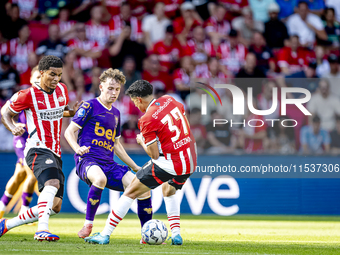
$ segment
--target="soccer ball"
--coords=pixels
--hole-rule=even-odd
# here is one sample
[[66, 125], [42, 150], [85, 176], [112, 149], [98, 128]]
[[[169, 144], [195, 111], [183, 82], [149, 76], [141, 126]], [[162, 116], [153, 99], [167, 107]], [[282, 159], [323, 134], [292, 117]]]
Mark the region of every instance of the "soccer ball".
[[142, 238], [145, 242], [151, 245], [158, 245], [163, 243], [166, 239], [168, 235], [168, 231], [167, 228], [163, 222], [159, 220], [150, 220], [144, 224], [142, 230], [141, 229]]

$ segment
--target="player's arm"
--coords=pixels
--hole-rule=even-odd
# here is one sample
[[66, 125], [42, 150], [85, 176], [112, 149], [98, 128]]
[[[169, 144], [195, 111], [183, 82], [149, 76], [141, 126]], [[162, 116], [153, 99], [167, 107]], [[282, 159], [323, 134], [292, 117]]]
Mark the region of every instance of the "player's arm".
[[76, 135], [80, 128], [76, 123], [72, 122], [70, 124], [65, 131], [65, 133], [64, 135], [67, 141], [72, 148], [75, 152], [77, 154], [81, 156], [89, 152], [90, 148], [90, 145], [89, 147], [85, 146], [80, 147], [78, 143], [77, 142], [77, 135]]
[[69, 109], [71, 108], [67, 105], [64, 110], [63, 117], [73, 117], [77, 111], [80, 106], [81, 105], [82, 105], [84, 101], [81, 101], [80, 103], [77, 101], [74, 106], [73, 109]]
[[138, 134], [136, 138], [138, 144], [140, 144], [148, 155], [153, 159], [158, 159], [159, 157], [159, 151], [156, 139], [155, 142], [152, 143], [147, 146], [144, 142], [143, 138], [141, 134]]
[[21, 125], [17, 126], [14, 124], [13, 119], [17, 114], [18, 113], [15, 113], [8, 108], [4, 110], [4, 112], [1, 120], [4, 125], [12, 134], [16, 136], [20, 136], [24, 134], [25, 133], [25, 129]]
[[[8, 108], [10, 104], [10, 103], [9, 99], [1, 109], [1, 115], [4, 115], [5, 112]], [[25, 124], [21, 123], [19, 123], [15, 122], [13, 118], [12, 117], [12, 121], [15, 126], [20, 126], [25, 127]]]
[[120, 142], [120, 138], [115, 138], [115, 139], [114, 149], [115, 155], [117, 155], [119, 159], [120, 159], [134, 171], [137, 172], [140, 168], [130, 157], [126, 152], [123, 146]]

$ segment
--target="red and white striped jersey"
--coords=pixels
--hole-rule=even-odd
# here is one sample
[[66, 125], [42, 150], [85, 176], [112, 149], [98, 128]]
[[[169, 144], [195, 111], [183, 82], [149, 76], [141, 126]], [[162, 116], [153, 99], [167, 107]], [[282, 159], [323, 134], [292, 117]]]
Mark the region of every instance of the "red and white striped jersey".
[[216, 53], [214, 48], [213, 45], [210, 40], [207, 39], [202, 43], [197, 42], [195, 39], [191, 39], [187, 41], [187, 45], [190, 49], [191, 51], [192, 57], [195, 61], [200, 63], [207, 62], [209, 56], [216, 56]]
[[34, 12], [38, 12], [38, 0], [11, 0], [12, 3], [18, 4], [18, 5], [20, 12], [20, 18], [26, 19], [30, 18], [30, 17]]
[[185, 86], [190, 87], [190, 77], [187, 73], [183, 68], [178, 68], [180, 69], [176, 69], [173, 74], [173, 78], [175, 86], [180, 84], [185, 85]]
[[220, 59], [222, 64], [227, 67], [227, 69], [235, 74], [239, 71], [239, 69], [243, 66], [245, 62], [245, 58], [247, 54], [247, 49], [244, 45], [240, 44], [239, 44], [234, 48], [232, 49], [229, 42], [225, 42], [220, 45], [218, 49], [218, 53], [217, 54]]
[[230, 23], [228, 21], [224, 20], [222, 22], [218, 22], [215, 17], [211, 16], [205, 23], [205, 29], [206, 33], [215, 32], [222, 35], [228, 35], [231, 29]]
[[61, 153], [60, 144], [60, 137], [64, 108], [68, 105], [69, 99], [66, 85], [62, 83], [58, 83], [57, 87], [54, 92], [50, 95], [45, 92], [40, 88], [39, 83], [35, 83], [31, 88], [19, 91], [17, 98], [14, 98], [9, 107], [12, 112], [18, 113], [24, 110], [26, 115], [28, 132], [30, 135], [26, 142], [25, 155], [26, 155], [30, 148], [41, 148], [48, 149], [60, 157]]
[[281, 49], [280, 50], [278, 54], [278, 65], [280, 68], [287, 67], [291, 73], [294, 73], [302, 71], [309, 63], [312, 58], [311, 57], [309, 52], [303, 48], [302, 47], [298, 47], [296, 51], [294, 51], [289, 47], [285, 47]]
[[105, 1], [106, 7], [108, 11], [111, 15], [111, 16], [118, 15], [120, 12], [120, 7], [123, 2], [123, 0], [107, 0]]
[[76, 21], [72, 20], [65, 21], [65, 22], [60, 20], [59, 18], [57, 19], [55, 19], [51, 21], [51, 24], [55, 24], [59, 26], [59, 29], [61, 34], [67, 31], [71, 30], [71, 29], [76, 23]]
[[158, 144], [159, 153], [164, 155], [155, 160], [152, 159], [153, 162], [165, 171], [173, 175], [181, 175], [193, 173], [195, 171], [197, 163], [197, 158], [196, 145], [187, 120], [185, 114], [184, 106], [172, 97], [167, 95], [151, 101], [144, 115], [140, 119], [138, 123], [139, 128], [143, 136], [145, 144], [148, 146], [155, 142]]
[[154, 2], [163, 2], [165, 5], [164, 11], [166, 16], [171, 19], [175, 18], [177, 10], [178, 10], [180, 6], [184, 1], [185, 0], [157, 0]]
[[[88, 40], [82, 41], [77, 38], [68, 41], [68, 47], [72, 50], [76, 48], [78, 48], [87, 51], [91, 50], [94, 52], [100, 51], [99, 45], [96, 41], [92, 41]], [[75, 68], [83, 70], [87, 70], [97, 65], [97, 60], [90, 57], [78, 56], [77, 55], [77, 59], [75, 61]]]
[[[117, 37], [119, 36], [121, 32], [123, 27], [125, 26], [124, 22], [121, 17], [121, 15], [114, 15], [110, 21], [109, 20], [110, 34], [112, 36]], [[131, 28], [131, 34], [130, 39], [133, 41], [137, 41], [135, 40], [139, 39], [143, 37], [142, 25], [142, 22], [135, 17], [131, 16], [129, 22], [130, 20]]]
[[101, 48], [104, 48], [106, 43], [109, 41], [110, 35], [110, 31], [109, 26], [105, 23], [103, 23], [99, 25], [93, 24], [91, 20], [89, 20], [89, 21], [85, 23], [86, 27], [86, 38], [90, 40], [91, 41], [96, 41]]
[[11, 63], [13, 66], [20, 74], [25, 72], [28, 68], [28, 57], [30, 54], [35, 52], [35, 46], [33, 42], [34, 41], [29, 40], [25, 43], [20, 45], [19, 38], [15, 38], [9, 41], [9, 48], [8, 50], [11, 57]]

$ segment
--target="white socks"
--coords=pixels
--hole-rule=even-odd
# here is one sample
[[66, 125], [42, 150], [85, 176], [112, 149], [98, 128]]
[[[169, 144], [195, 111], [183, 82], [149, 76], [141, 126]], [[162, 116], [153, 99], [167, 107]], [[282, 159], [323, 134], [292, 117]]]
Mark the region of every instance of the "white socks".
[[87, 220], [85, 220], [84, 226], [89, 225], [87, 224], [93, 225], [93, 221]]
[[118, 201], [116, 205], [116, 209], [111, 211], [109, 215], [104, 229], [101, 233], [102, 236], [111, 235], [113, 231], [119, 223], [127, 213], [131, 205], [134, 200], [124, 195], [122, 195]]
[[38, 231], [46, 230], [50, 229], [48, 227], [48, 223], [50, 215], [50, 211], [53, 205], [54, 198], [58, 190], [56, 187], [52, 186], [45, 186], [40, 195], [38, 199], [39, 220], [38, 225]]
[[8, 230], [13, 228], [24, 224], [31, 223], [38, 220], [38, 206], [35, 206], [31, 208], [23, 213], [21, 213], [16, 217], [11, 219], [6, 222], [6, 227], [7, 225]]
[[164, 197], [164, 200], [166, 208], [168, 219], [170, 226], [172, 234], [172, 238], [173, 237], [179, 234], [180, 234], [180, 207], [178, 201], [176, 197], [176, 194], [174, 194], [174, 195], [166, 197]]
[[6, 210], [6, 206], [0, 199], [0, 211], [5, 211]]

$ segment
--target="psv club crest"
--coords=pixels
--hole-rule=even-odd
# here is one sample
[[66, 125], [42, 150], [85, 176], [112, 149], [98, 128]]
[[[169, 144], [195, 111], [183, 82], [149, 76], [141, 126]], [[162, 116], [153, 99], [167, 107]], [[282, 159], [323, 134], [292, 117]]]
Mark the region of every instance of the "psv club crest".
[[58, 99], [59, 102], [61, 103], [65, 101], [64, 97], [60, 96]]

